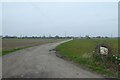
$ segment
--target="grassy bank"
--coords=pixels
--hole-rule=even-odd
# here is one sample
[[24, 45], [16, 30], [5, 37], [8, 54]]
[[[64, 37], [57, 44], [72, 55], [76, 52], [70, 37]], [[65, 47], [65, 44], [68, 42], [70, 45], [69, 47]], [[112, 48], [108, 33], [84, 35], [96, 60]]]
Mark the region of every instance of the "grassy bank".
[[13, 48], [14, 49], [2, 50], [0, 57], [1, 56], [2, 56], [13, 52], [27, 48], [32, 47], [33, 46], [27, 46], [25, 47]]
[[110, 45], [112, 49], [113, 54], [118, 54], [118, 40], [116, 39], [76, 39], [78, 40], [73, 40], [62, 44], [56, 47], [56, 49], [60, 55], [61, 54], [64, 58], [66, 58], [75, 62], [78, 63], [84, 67], [85, 65], [85, 67], [97, 72], [107, 76], [116, 77], [117, 77], [117, 72], [112, 69], [112, 70], [108, 68], [107, 69], [103, 66], [105, 65], [94, 61], [93, 58], [93, 54], [95, 50], [96, 45], [102, 43], [106, 43]]

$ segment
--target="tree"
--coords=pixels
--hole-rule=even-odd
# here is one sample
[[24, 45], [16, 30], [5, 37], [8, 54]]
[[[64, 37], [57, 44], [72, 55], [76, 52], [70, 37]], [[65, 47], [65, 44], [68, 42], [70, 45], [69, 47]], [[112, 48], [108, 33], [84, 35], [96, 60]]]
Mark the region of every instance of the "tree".
[[87, 38], [85, 39], [90, 39], [89, 35], [84, 36]]
[[60, 37], [57, 35], [54, 37], [58, 39]]

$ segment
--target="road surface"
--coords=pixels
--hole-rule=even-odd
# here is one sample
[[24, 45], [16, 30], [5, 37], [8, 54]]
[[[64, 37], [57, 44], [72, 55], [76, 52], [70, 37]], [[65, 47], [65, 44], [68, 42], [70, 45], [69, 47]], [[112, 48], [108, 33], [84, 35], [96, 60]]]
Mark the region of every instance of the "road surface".
[[64, 42], [63, 40], [62, 42], [52, 43], [50, 43], [42, 45], [29, 48], [15, 52], [14, 53], [3, 56], [2, 61], [2, 77], [5, 78], [101, 78], [103, 77], [99, 75], [88, 71], [81, 68], [73, 64], [72, 62], [64, 60], [60, 58], [55, 55], [55, 51], [50, 51], [53, 49], [58, 45]]

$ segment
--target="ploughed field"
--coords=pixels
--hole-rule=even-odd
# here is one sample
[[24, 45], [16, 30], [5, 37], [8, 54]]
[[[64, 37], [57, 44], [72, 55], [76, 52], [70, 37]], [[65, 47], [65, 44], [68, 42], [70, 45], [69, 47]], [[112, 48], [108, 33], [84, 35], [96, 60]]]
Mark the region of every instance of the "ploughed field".
[[[58, 50], [58, 55], [59, 53], [62, 57], [63, 58], [74, 61], [75, 62], [83, 66], [83, 68], [85, 68], [89, 69], [93, 71], [97, 71], [97, 72], [102, 74], [106, 76], [117, 77], [118, 75], [118, 64], [120, 61], [120, 57], [117, 55], [119, 54], [118, 51], [118, 39], [116, 38], [106, 38], [102, 39], [75, 39], [71, 41], [64, 43], [56, 47], [57, 52]], [[95, 52], [96, 47], [98, 44], [102, 44], [103, 43], [109, 45], [110, 49], [111, 49], [111, 53], [109, 53], [113, 55], [111, 55], [107, 57], [108, 56], [93, 57], [93, 54], [97, 54]], [[117, 60], [116, 58], [117, 56]]]
[[9, 53], [12, 52], [22, 49], [29, 47], [43, 44], [55, 42], [63, 40], [61, 39], [2, 39], [2, 54], [4, 55]]

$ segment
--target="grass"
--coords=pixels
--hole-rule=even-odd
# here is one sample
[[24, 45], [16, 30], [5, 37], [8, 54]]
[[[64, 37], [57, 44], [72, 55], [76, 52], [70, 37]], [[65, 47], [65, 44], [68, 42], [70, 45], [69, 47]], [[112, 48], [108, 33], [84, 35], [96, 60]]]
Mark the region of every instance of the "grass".
[[0, 51], [0, 56], [2, 56], [2, 51]]
[[33, 46], [28, 46], [24, 47], [17, 48], [6, 50], [2, 50], [0, 57], [1, 56], [6, 55], [13, 52], [27, 48], [31, 47]]
[[108, 68], [107, 70], [104, 66], [104, 64], [101, 64], [97, 62], [94, 62], [93, 58], [93, 54], [95, 50], [96, 45], [100, 43], [106, 43], [110, 45], [113, 51], [112, 50], [113, 54], [118, 54], [118, 40], [116, 39], [75, 39], [77, 40], [73, 40], [62, 44], [56, 47], [56, 49], [59, 53], [60, 54], [66, 58], [67, 58], [75, 62], [81, 64], [79, 65], [85, 66], [85, 67], [97, 72], [103, 74], [107, 76], [116, 77], [117, 77], [117, 72], [113, 71], [110, 71], [112, 70]]

